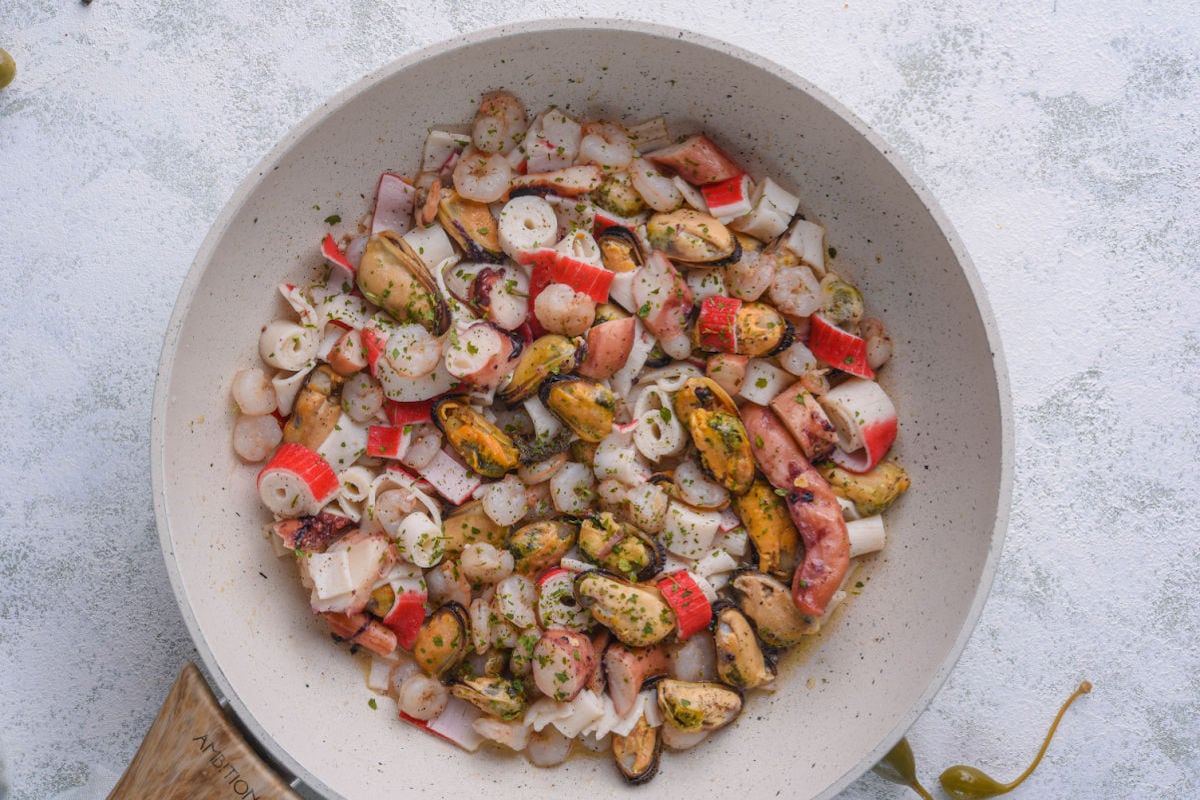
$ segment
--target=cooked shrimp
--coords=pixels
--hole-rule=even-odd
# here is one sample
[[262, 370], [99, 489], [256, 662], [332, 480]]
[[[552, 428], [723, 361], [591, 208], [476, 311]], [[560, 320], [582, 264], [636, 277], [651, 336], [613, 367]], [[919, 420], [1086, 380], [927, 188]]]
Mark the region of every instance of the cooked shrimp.
[[512, 175], [512, 170], [507, 160], [500, 154], [487, 154], [473, 148], [469, 148], [463, 153], [453, 171], [453, 180], [456, 192], [462, 197], [484, 203], [490, 203], [501, 199], [508, 190]]
[[582, 128], [583, 135], [579, 147], [579, 162], [586, 164], [595, 164], [607, 170], [621, 170], [630, 164], [634, 151], [627, 134], [621, 126], [613, 123], [598, 122], [585, 124]]
[[725, 268], [725, 285], [730, 295], [745, 301], [756, 301], [771, 286], [776, 274], [776, 261], [773, 255], [760, 253], [749, 248], [743, 248], [741, 259]]
[[796, 265], [778, 269], [769, 290], [770, 299], [779, 311], [785, 314], [802, 317], [807, 317], [821, 309], [822, 299], [821, 286], [808, 266]]
[[878, 369], [890, 360], [893, 350], [893, 340], [887, 333], [881, 321], [875, 318], [868, 318], [861, 321], [860, 334], [866, 343], [867, 363], [873, 369]]
[[233, 439], [233, 447], [236, 454], [246, 462], [255, 463], [266, 459], [277, 447], [282, 439], [282, 430], [276, 418], [270, 414], [258, 416], [239, 414], [234, 426]]
[[242, 413], [253, 416], [270, 414], [277, 409], [277, 400], [274, 388], [270, 380], [261, 369], [252, 368], [239, 371], [234, 377], [231, 392], [234, 401]]
[[553, 283], [539, 294], [534, 303], [534, 313], [541, 325], [549, 332], [571, 336], [582, 334], [588, 330], [595, 318], [595, 302], [586, 294], [577, 291], [565, 284]]
[[486, 153], [500, 153], [507, 152], [519, 142], [526, 128], [527, 120], [525, 109], [519, 100], [510, 93], [503, 91], [494, 91], [483, 96], [472, 130], [472, 141], [477, 149]]

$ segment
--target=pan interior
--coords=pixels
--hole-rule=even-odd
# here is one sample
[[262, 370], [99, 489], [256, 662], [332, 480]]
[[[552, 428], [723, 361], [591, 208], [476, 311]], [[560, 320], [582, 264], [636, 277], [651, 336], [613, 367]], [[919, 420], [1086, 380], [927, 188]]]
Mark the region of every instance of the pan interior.
[[381, 170], [414, 174], [428, 125], [468, 122], [480, 92], [504, 86], [522, 98], [531, 112], [553, 103], [574, 115], [636, 121], [664, 113], [676, 132], [707, 131], [755, 175], [772, 175], [800, 193], [804, 209], [827, 225], [838, 268], [862, 286], [870, 313], [883, 319], [895, 338], [897, 355], [881, 379], [897, 403], [902, 425], [896, 456], [914, 474], [913, 488], [888, 516], [889, 546], [859, 569], [860, 594], [838, 612], [826, 633], [784, 664], [777, 692], [756, 694], [738, 723], [691, 751], [665, 754], [660, 775], [638, 794], [828, 797], [863, 771], [913, 721], [957, 657], [990, 584], [1007, 511], [1010, 455], [1006, 389], [989, 314], [973, 290], [976, 276], [930, 200], [851, 118], [794, 76], [724, 45], [653, 27], [591, 20], [496, 30], [404, 59], [342, 93], [285, 140], [243, 185], [210, 234], [187, 280], [169, 331], [155, 404], [154, 473], [161, 537], [179, 601], [210, 670], [247, 726], [275, 758], [330, 797], [365, 798], [417, 791], [441, 797], [497, 784], [536, 792], [623, 787], [606, 758], [575, 758], [560, 768], [541, 770], [499, 753], [467, 754], [398, 721], [390, 699], [370, 710], [361, 664], [331, 643], [325, 627], [311, 616], [293, 564], [275, 557], [261, 530], [269, 520], [254, 491], [255, 467], [241, 465], [231, 451], [230, 379], [238, 369], [256, 364], [259, 327], [283, 312], [274, 284], [305, 281], [320, 262], [318, 247], [330, 212], [352, 220], [365, 212]]

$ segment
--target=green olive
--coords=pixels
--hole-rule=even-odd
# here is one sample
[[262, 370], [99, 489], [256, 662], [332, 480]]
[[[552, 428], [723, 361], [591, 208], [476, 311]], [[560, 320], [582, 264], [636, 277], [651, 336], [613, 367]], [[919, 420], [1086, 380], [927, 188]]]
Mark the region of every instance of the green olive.
[[16, 64], [12, 56], [5, 50], [0, 47], [0, 89], [4, 88], [12, 82], [16, 74]]
[[921, 785], [916, 776], [915, 760], [912, 749], [906, 738], [901, 738], [897, 743], [879, 763], [874, 766], [873, 771], [881, 777], [894, 783], [909, 787], [924, 800], [934, 800], [929, 792]]

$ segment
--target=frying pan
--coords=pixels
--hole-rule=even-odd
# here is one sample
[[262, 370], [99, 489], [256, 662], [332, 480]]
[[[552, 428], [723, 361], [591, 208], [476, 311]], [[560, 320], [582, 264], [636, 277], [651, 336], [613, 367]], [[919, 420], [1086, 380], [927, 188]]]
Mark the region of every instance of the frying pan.
[[[413, 173], [428, 125], [466, 122], [481, 91], [504, 86], [535, 110], [552, 103], [580, 115], [635, 121], [665, 113], [677, 133], [705, 129], [755, 175], [771, 175], [799, 191], [803, 211], [825, 223], [836, 267], [862, 287], [871, 313], [884, 319], [896, 341], [896, 356], [882, 378], [899, 407], [901, 427], [895, 456], [914, 474], [913, 487], [888, 515], [889, 544], [855, 576], [863, 590], [836, 613], [824, 632], [783, 663], [777, 692], [756, 694], [738, 722], [694, 750], [665, 754], [660, 775], [637, 795], [832, 797], [883, 755], [906, 730], [941, 685], [978, 617], [996, 566], [1007, 518], [1012, 470], [1011, 414], [998, 337], [977, 276], [958, 239], [929, 193], [874, 133], [836, 102], [797, 76], [749, 52], [684, 31], [627, 21], [581, 20], [525, 23], [475, 34], [407, 56], [342, 91], [291, 132], [243, 182], [214, 225], [184, 283], [166, 336], [154, 402], [152, 460], [156, 513], [165, 559], [180, 607], [218, 695], [257, 751], [306, 793], [332, 798], [366, 798], [416, 792], [431, 796], [467, 796], [496, 788], [535, 794], [624, 790], [608, 759], [578, 757], [546, 771], [496, 752], [466, 753], [400, 722], [386, 697], [372, 711], [360, 663], [332, 644], [322, 624], [310, 615], [292, 563], [276, 558], [260, 530], [268, 520], [253, 489], [256, 467], [239, 464], [231, 450], [230, 376], [255, 363], [259, 326], [283, 312], [274, 284], [304, 281], [319, 264], [318, 245], [331, 212], [353, 221], [365, 212], [378, 175], [384, 168]], [[231, 787], [187, 727], [155, 739], [177, 747], [173, 769], [178, 781], [190, 771], [211, 783], [213, 797], [227, 797]]]

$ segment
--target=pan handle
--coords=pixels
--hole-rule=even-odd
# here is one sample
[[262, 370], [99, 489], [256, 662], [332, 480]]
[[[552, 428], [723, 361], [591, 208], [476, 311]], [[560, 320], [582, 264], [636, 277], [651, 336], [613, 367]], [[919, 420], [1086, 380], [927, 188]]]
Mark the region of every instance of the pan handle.
[[300, 800], [287, 783], [262, 761], [222, 711], [196, 666], [190, 663], [183, 668], [132, 761], [107, 800], [143, 800], [147, 798], [187, 798], [191, 800], [252, 800]]

